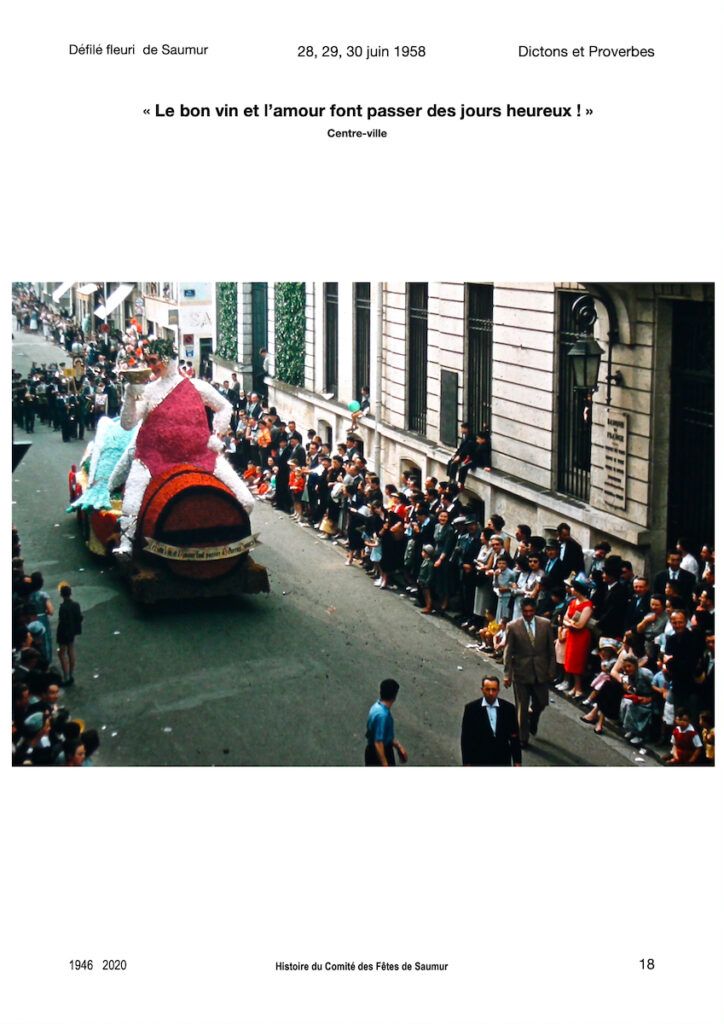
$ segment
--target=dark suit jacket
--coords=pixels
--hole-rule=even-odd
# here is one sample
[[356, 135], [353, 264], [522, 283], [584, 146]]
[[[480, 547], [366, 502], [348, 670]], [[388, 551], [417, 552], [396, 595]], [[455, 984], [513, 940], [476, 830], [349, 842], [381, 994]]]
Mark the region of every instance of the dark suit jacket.
[[682, 695], [687, 695], [699, 685], [694, 682], [694, 677], [704, 650], [704, 637], [698, 630], [686, 630], [682, 635], [675, 634], [667, 637], [665, 645], [665, 654], [674, 656], [666, 665], [666, 674], [673, 683], [675, 698], [681, 699]]
[[298, 464], [298, 466], [303, 467], [306, 465], [307, 454], [305, 448], [300, 443], [292, 443], [287, 450], [290, 450], [290, 454], [285, 461], [288, 461], [293, 458]]
[[474, 437], [469, 436], [463, 439], [462, 439], [455, 453], [455, 456], [460, 458], [461, 461], [472, 456], [476, 446]]
[[543, 617], [534, 616], [535, 644], [532, 644], [523, 619], [519, 617], [508, 626], [504, 655], [504, 670], [505, 676], [520, 684], [550, 683], [556, 675], [555, 640], [554, 631], [549, 620]]
[[581, 545], [570, 537], [565, 543], [565, 550], [564, 557], [561, 559], [563, 567], [563, 575], [565, 579], [572, 572], [578, 573], [584, 569], [584, 562], [583, 551]]
[[548, 561], [547, 559], [544, 566], [543, 566], [545, 573], [549, 580], [551, 589], [552, 588], [562, 583], [564, 578], [564, 569], [563, 564], [560, 558], [557, 556], [550, 570], [547, 569]]
[[650, 611], [650, 600], [651, 594], [647, 592], [643, 597], [634, 596], [629, 602], [626, 610], [625, 627], [628, 630], [634, 630], [641, 621]]
[[462, 724], [461, 743], [463, 765], [484, 766], [509, 766], [521, 763], [521, 750], [515, 709], [513, 705], [499, 698], [495, 736], [491, 730], [488, 712], [482, 706], [482, 697], [465, 706]]
[[[678, 582], [682, 597], [686, 600], [690, 599], [696, 585], [696, 578], [692, 573], [681, 568], [678, 573]], [[654, 580], [654, 593], [664, 594], [666, 582], [669, 580], [669, 570], [668, 568], [657, 574]]]
[[476, 444], [471, 456], [471, 464], [472, 468], [491, 468], [491, 445], [489, 437], [484, 443]]
[[597, 621], [601, 634], [606, 637], [620, 638], [624, 633], [629, 596], [625, 585], [618, 581], [609, 589], [605, 583], [601, 585], [605, 590]]

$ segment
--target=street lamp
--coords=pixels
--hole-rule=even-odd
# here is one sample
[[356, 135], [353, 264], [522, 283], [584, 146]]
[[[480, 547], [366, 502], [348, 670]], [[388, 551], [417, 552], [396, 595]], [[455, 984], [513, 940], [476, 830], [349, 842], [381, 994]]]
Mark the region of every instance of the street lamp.
[[576, 388], [592, 391], [597, 389], [600, 364], [603, 351], [595, 340], [591, 337], [581, 337], [570, 347], [567, 354], [571, 362], [574, 384]]
[[[598, 388], [600, 366], [603, 350], [589, 333], [598, 318], [593, 297], [589, 293], [579, 297], [573, 304], [573, 313], [581, 332], [567, 354], [572, 361], [572, 370], [575, 387], [595, 392]], [[608, 371], [604, 379], [607, 387], [606, 405], [611, 406], [611, 393], [612, 383], [621, 388], [624, 383], [623, 376], [620, 370], [612, 371], [612, 350], [618, 339], [618, 331], [612, 318], [608, 342]], [[610, 318], [614, 311], [607, 308]]]

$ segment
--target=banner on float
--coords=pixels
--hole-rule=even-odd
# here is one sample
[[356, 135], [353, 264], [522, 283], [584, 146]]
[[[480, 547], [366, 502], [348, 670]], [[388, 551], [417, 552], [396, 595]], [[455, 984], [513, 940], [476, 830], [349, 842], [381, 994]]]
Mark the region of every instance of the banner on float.
[[255, 534], [241, 540], [228, 544], [211, 547], [180, 547], [146, 537], [144, 551], [170, 560], [204, 562], [235, 558], [253, 549], [259, 537]]

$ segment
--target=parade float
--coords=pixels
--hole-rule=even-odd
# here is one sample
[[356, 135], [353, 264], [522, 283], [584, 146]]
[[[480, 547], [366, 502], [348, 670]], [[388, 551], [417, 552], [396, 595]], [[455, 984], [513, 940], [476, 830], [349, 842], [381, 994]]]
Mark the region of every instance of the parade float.
[[[137, 601], [151, 603], [167, 599], [193, 599], [269, 592], [267, 570], [249, 555], [257, 542], [249, 518], [254, 500], [223, 454], [220, 436], [228, 426], [230, 404], [207, 383], [189, 379], [179, 374], [171, 343], [152, 339], [138, 349], [139, 358], [119, 371], [126, 387], [120, 418], [102, 418], [77, 470], [70, 470], [69, 483], [71, 502], [68, 511], [77, 513], [85, 543], [94, 554], [115, 558]], [[210, 430], [206, 408], [213, 411], [213, 426]]]

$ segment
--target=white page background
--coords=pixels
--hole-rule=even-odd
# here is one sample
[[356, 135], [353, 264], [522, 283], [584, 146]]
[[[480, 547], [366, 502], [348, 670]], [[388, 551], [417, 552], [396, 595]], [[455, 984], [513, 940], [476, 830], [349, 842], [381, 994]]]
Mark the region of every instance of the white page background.
[[[6, 14], [4, 279], [211, 280], [718, 280], [721, 272], [721, 12], [717, 3], [497, 4], [207, 4], [22, 4]], [[490, 1021], [496, 1024], [670, 1024], [721, 1017], [721, 771], [684, 773], [613, 769], [467, 772], [428, 768], [385, 774], [339, 769], [143, 769], [32, 773], [3, 770], [5, 821], [0, 1023], [53, 1024], [359, 1022], [381, 1017], [401, 1023]], [[154, 119], [139, 112], [156, 104], [458, 104], [582, 105], [595, 109], [594, 117], [559, 121], [381, 122], [386, 140], [328, 140], [330, 122]], [[425, 61], [328, 62], [296, 59], [298, 43], [426, 44]], [[279, 974], [276, 960], [448, 961], [445, 974]], [[656, 60], [518, 60], [517, 44], [655, 46]], [[209, 44], [207, 58], [66, 57], [68, 42]], [[126, 973], [71, 974], [69, 958], [127, 958]], [[640, 958], [656, 957], [656, 971], [641, 971]]]

